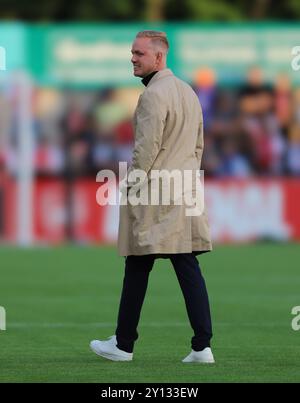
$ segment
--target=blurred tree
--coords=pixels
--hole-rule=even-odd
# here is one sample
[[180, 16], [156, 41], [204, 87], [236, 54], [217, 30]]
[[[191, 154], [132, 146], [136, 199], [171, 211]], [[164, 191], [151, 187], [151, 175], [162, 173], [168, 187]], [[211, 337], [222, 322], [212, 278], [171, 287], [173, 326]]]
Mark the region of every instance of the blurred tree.
[[[200, 1], [194, 0], [187, 0], [186, 2], [188, 9], [188, 13], [193, 20], [212, 20], [231, 21], [238, 20], [243, 18], [243, 11], [241, 5], [237, 7], [236, 1], [231, 1], [217, 0], [213, 1], [209, 0]], [[242, 4], [242, 1], [238, 2]]]
[[298, 0], [293, 0], [277, 1], [271, 0], [271, 3], [268, 11], [270, 12], [271, 16], [271, 18], [275, 18], [285, 20], [299, 20], [300, 18], [300, 1]]
[[17, 19], [31, 21], [133, 21], [144, 20], [151, 21], [172, 20], [181, 21], [185, 20], [204, 21], [247, 21], [271, 19], [276, 20], [300, 20], [300, 0], [287, 0], [283, 1], [267, 0], [255, 0], [251, 1], [245, 0], [125, 0], [72, 0], [72, 2], [65, 0], [40, 0], [36, 3], [25, 0], [0, 0], [0, 19], [5, 20]]
[[0, 0], [0, 19], [16, 19], [32, 21], [65, 21], [70, 20], [83, 21], [122, 21], [139, 20], [143, 19], [147, 0], [72, 0], [72, 2], [65, 0], [39, 0], [37, 3], [26, 0]]
[[145, 7], [145, 0], [110, 0], [112, 1], [104, 0], [77, 0], [77, 5], [74, 11], [76, 21], [77, 20], [97, 20], [120, 21], [127, 21], [138, 20], [143, 18], [143, 11]]
[[295, 0], [276, 1], [274, 0], [254, 0], [251, 2], [247, 0], [184, 0], [180, 2], [176, 0], [165, 0], [164, 9], [164, 15], [166, 20], [176, 20], [213, 21], [231, 21], [276, 20], [298, 20], [300, 17], [300, 0]]
[[262, 19], [266, 18], [266, 14], [271, 2], [271, 0], [254, 0], [252, 4], [252, 18], [257, 19]]
[[164, 20], [164, 10], [165, 0], [147, 0], [146, 2], [145, 19], [148, 21], [160, 21]]

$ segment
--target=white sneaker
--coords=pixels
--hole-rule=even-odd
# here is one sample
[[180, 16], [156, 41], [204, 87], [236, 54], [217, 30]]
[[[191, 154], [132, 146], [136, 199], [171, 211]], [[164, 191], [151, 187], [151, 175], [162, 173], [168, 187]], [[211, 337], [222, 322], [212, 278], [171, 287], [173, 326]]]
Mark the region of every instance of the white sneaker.
[[117, 342], [115, 334], [106, 341], [94, 340], [90, 342], [90, 347], [93, 352], [102, 357], [113, 361], [131, 361], [133, 357], [133, 353], [129, 353], [119, 349], [117, 346]]
[[197, 351], [192, 350], [190, 354], [182, 360], [182, 362], [187, 363], [193, 362], [204, 363], [215, 363], [213, 355], [211, 349], [208, 347], [201, 351]]

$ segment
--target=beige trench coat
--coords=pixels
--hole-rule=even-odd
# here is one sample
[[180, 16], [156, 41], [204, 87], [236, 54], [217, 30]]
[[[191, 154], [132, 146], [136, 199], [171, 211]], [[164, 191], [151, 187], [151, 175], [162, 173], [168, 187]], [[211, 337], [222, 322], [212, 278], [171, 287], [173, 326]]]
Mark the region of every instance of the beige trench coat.
[[[134, 123], [135, 143], [131, 167], [129, 168], [128, 173], [135, 169], [143, 169], [150, 178], [151, 170], [191, 170], [196, 171], [200, 169], [201, 160], [203, 149], [203, 121], [201, 108], [198, 98], [190, 86], [176, 77], [170, 69], [164, 69], [155, 74], [140, 97], [134, 116]], [[212, 249], [207, 218], [205, 211], [199, 216], [185, 216], [186, 206], [172, 204], [166, 205], [160, 204], [158, 205], [134, 205], [129, 204], [120, 206], [120, 214], [118, 240], [118, 251], [121, 256], [153, 254], [163, 254], [186, 253], [194, 252], [196, 254]], [[146, 186], [150, 188], [150, 180]]]

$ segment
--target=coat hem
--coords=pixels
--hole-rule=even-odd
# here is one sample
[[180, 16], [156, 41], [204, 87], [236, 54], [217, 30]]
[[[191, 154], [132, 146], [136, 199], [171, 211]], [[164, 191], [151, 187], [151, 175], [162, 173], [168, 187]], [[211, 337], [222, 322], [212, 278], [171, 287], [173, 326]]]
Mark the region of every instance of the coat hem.
[[212, 247], [211, 245], [207, 245], [207, 247], [204, 247], [200, 249], [196, 249], [190, 250], [192, 249], [183, 250], [177, 251], [179, 250], [174, 250], [166, 251], [165, 249], [162, 251], [145, 250], [143, 251], [130, 253], [124, 254], [126, 253], [120, 253], [119, 251], [119, 255], [124, 257], [131, 256], [156, 255], [155, 256], [155, 257], [160, 258], [168, 258], [170, 254], [171, 255], [178, 254], [184, 254], [191, 253], [195, 255], [198, 255], [212, 251]]

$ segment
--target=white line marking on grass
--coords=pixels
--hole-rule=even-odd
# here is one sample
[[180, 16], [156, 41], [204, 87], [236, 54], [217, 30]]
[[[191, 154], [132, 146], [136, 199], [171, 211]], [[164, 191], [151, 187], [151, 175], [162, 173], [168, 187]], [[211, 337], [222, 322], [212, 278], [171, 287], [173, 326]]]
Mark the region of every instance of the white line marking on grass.
[[[104, 328], [115, 327], [116, 323], [111, 322], [79, 323], [66, 322], [64, 323], [56, 323], [28, 322], [13, 322], [8, 324], [10, 328], [84, 328], [88, 327], [95, 328]], [[189, 326], [189, 322], [169, 322], [171, 323], [163, 322], [149, 322], [147, 323], [143, 323], [138, 326], [143, 327], [158, 327], [162, 328], [171, 327], [185, 327]], [[260, 329], [263, 327], [283, 327], [286, 325], [283, 323], [281, 324], [277, 322], [271, 322], [263, 324], [259, 322], [255, 323], [244, 323], [238, 326], [243, 327], [259, 327]], [[232, 326], [236, 323], [230, 322], [220, 322], [215, 324], [215, 326]]]

